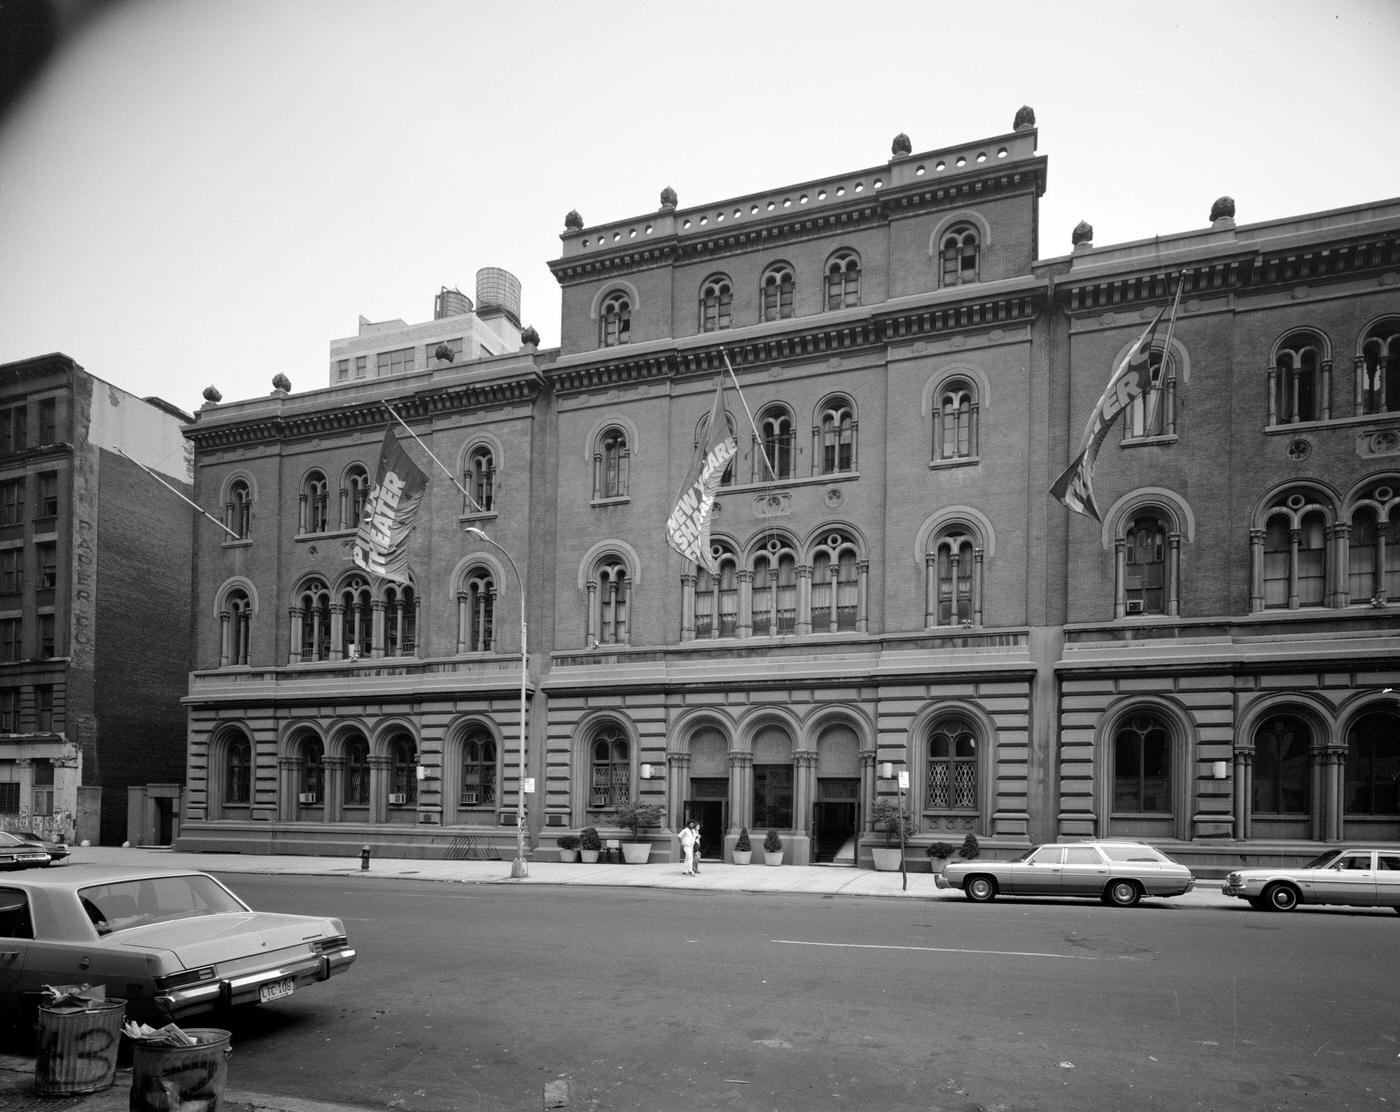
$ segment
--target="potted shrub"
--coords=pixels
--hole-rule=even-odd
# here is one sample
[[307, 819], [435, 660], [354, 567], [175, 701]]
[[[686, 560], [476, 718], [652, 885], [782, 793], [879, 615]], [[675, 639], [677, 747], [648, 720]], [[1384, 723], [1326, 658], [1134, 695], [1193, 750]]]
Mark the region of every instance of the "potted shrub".
[[966, 836], [963, 842], [957, 851], [958, 856], [964, 860], [970, 860], [979, 856], [980, 852], [980, 845], [975, 835], [969, 832]]
[[602, 841], [596, 827], [588, 827], [581, 831], [579, 849], [582, 862], [587, 863], [597, 863], [602, 847]]
[[912, 818], [896, 799], [886, 797], [877, 801], [872, 814], [875, 823], [883, 829], [885, 835], [884, 846], [872, 846], [872, 860], [876, 871], [898, 871], [902, 865], [904, 841], [913, 833]]
[[748, 827], [743, 827], [734, 845], [732, 852], [733, 862], [739, 865], [746, 865], [751, 862], [752, 848]]
[[952, 856], [955, 850], [954, 846], [946, 842], [938, 841], [927, 847], [926, 853], [930, 860], [933, 872], [937, 874], [943, 872], [946, 867], [948, 859]]
[[770, 828], [767, 832], [763, 844], [764, 861], [766, 866], [777, 866], [782, 864], [784, 851], [782, 841], [775, 828]]
[[639, 828], [658, 825], [664, 813], [664, 808], [660, 805], [635, 799], [619, 803], [614, 809], [618, 824], [629, 832], [629, 840], [622, 844], [623, 860], [632, 864], [645, 864], [649, 858], [651, 843], [639, 840]]
[[556, 844], [559, 850], [559, 858], [561, 862], [577, 862], [579, 858], [580, 839], [578, 835], [567, 834], [556, 837]]

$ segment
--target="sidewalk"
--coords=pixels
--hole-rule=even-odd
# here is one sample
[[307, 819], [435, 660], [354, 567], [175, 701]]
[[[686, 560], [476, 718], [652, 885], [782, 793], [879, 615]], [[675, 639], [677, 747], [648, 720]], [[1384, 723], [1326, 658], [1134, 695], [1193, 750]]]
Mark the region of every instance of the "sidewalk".
[[[363, 870], [359, 858], [270, 855], [178, 853], [160, 848], [74, 847], [71, 863], [189, 869], [218, 874], [280, 874], [340, 877], [370, 883], [383, 879], [404, 879], [445, 883], [665, 888], [692, 891], [756, 892], [962, 901], [961, 891], [936, 888], [931, 872], [902, 873], [833, 866], [745, 866], [703, 861], [698, 876], [683, 876], [679, 863], [635, 864], [529, 862], [524, 878], [511, 878], [511, 861], [474, 861], [373, 858]], [[33, 1091], [34, 1058], [0, 1052], [0, 1108], [7, 1112], [70, 1112], [128, 1112], [131, 1070], [119, 1069], [114, 1087], [96, 1095], [40, 1098]], [[221, 1112], [350, 1112], [344, 1106], [267, 1095], [227, 1088], [220, 1104]], [[1163, 902], [1174, 906], [1238, 908], [1243, 902], [1221, 895], [1219, 880], [1199, 880], [1195, 891]]]

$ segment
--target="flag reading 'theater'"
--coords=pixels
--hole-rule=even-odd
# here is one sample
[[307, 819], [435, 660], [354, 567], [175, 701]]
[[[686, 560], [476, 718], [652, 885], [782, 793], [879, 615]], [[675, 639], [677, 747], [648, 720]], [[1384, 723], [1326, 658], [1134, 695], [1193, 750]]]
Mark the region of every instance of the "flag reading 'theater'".
[[716, 495], [726, 469], [737, 452], [737, 444], [728, 429], [724, 405], [724, 379], [722, 374], [718, 381], [704, 439], [697, 446], [696, 455], [687, 474], [687, 483], [666, 523], [666, 542], [682, 555], [714, 574], [719, 570], [710, 547], [710, 523]]
[[407, 544], [426, 485], [427, 477], [403, 450], [391, 425], [386, 432], [380, 456], [375, 484], [368, 495], [353, 546], [352, 556], [355, 563], [370, 574], [404, 583], [409, 581]]
[[1051, 494], [1072, 511], [1101, 520], [1093, 495], [1093, 473], [1098, 453], [1115, 419], [1151, 388], [1150, 358], [1154, 333], [1165, 312], [1165, 307], [1154, 318], [1117, 366], [1087, 424], [1076, 458], [1051, 486]]

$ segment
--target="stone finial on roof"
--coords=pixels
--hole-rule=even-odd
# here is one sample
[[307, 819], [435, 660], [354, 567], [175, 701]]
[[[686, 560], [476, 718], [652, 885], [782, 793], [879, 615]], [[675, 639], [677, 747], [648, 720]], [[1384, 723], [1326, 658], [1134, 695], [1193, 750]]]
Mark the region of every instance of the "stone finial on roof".
[[1013, 130], [1018, 131], [1036, 127], [1036, 119], [1034, 109], [1029, 106], [1022, 106], [1015, 114], [1013, 125]]
[[222, 393], [215, 385], [209, 385], [203, 391], [202, 397], [211, 404], [216, 404], [222, 400]]
[[892, 143], [891, 150], [892, 157], [897, 158], [908, 157], [912, 152], [912, 145], [909, 137], [906, 133], [900, 132], [894, 139]]
[[1093, 226], [1084, 221], [1080, 221], [1072, 231], [1072, 244], [1075, 249], [1086, 248], [1092, 248], [1093, 233]]
[[662, 189], [660, 195], [660, 204], [662, 209], [674, 209], [678, 202], [678, 195], [672, 187], [668, 186]]
[[564, 222], [566, 230], [573, 231], [581, 230], [584, 226], [582, 217], [577, 210], [571, 210], [566, 214]]
[[288, 377], [283, 373], [279, 373], [271, 380], [275, 391], [288, 392], [291, 390], [291, 383]]
[[1220, 196], [1213, 204], [1210, 211], [1210, 220], [1212, 224], [1225, 219], [1233, 221], [1236, 210], [1235, 200], [1229, 196]]
[[532, 347], [538, 347], [540, 339], [538, 332], [533, 326], [526, 326], [521, 332], [521, 340], [522, 344]]

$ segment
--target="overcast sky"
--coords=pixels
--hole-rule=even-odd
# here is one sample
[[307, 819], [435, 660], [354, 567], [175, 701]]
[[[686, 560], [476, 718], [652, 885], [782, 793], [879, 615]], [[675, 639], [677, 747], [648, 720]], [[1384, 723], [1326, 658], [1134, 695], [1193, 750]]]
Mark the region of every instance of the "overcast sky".
[[976, 2], [669, 3], [664, 0], [126, 0], [83, 25], [0, 124], [0, 363], [61, 350], [99, 377], [141, 396], [155, 394], [192, 413], [210, 383], [229, 401], [265, 395], [279, 371], [299, 390], [327, 385], [330, 340], [356, 334], [358, 317], [428, 321], [441, 285], [472, 295], [479, 267], [502, 266], [522, 280], [522, 317], [548, 347], [559, 343], [559, 291], [546, 263], [559, 255], [565, 213], [576, 207], [589, 225], [653, 213], [667, 185], [685, 207], [886, 163], [894, 135], [907, 132], [916, 153], [1009, 132], [1018, 107], [1033, 106], [1049, 167], [1038, 251], [1043, 259], [1068, 254], [1073, 226], [1087, 219], [1100, 246], [1204, 227], [1217, 196], [1233, 195], [1241, 225], [1399, 196], [1400, 4], [1392, 0], [1174, 0], [1168, 3], [983, 0]]

